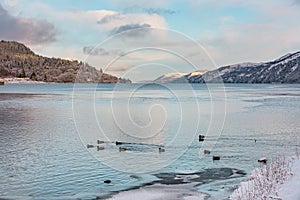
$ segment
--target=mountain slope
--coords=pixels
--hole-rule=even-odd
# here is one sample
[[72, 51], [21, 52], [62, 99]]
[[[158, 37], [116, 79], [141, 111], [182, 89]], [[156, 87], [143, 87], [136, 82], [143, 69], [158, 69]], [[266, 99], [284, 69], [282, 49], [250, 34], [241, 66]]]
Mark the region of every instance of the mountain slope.
[[161, 76], [154, 80], [153, 82], [160, 83], [187, 83], [188, 81], [189, 80], [185, 79], [185, 75], [187, 75], [187, 73], [173, 72], [169, 73], [168, 73]]
[[220, 82], [229, 83], [300, 83], [300, 52], [288, 54], [280, 58], [270, 62], [262, 63], [254, 64], [256, 63], [246, 63], [242, 64], [232, 65], [221, 67], [216, 70], [210, 71], [202, 75], [195, 76], [188, 79], [189, 83], [216, 83]]
[[[56, 58], [50, 58], [37, 55], [27, 47], [23, 44], [17, 42], [7, 41], [0, 41], [0, 77], [4, 78], [9, 77], [15, 77], [24, 78], [28, 77], [33, 80], [37, 81], [54, 82], [64, 83], [69, 82], [77, 82], [110, 83], [115, 83], [122, 82], [127, 83], [132, 81], [119, 78], [102, 72], [102, 70], [98, 70], [95, 68], [85, 63], [76, 60], [72, 61], [64, 59]], [[77, 76], [80, 71], [80, 75], [78, 78]]]
[[162, 83], [186, 83], [190, 82], [187, 80], [195, 76], [201, 75], [207, 72], [206, 70], [200, 70], [190, 73], [172, 72], [161, 76], [154, 80], [153, 82]]

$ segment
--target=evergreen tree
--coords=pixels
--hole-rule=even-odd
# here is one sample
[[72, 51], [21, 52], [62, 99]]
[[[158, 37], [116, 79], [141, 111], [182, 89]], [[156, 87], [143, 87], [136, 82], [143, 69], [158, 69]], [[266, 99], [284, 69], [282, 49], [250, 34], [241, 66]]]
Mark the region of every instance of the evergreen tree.
[[45, 73], [44, 78], [44, 80], [42, 81], [47, 82], [47, 75]]
[[26, 76], [25, 69], [23, 67], [21, 73], [19, 73], [18, 78], [25, 78]]
[[34, 70], [30, 76], [31, 81], [32, 80], [36, 80], [36, 72], [35, 74]]

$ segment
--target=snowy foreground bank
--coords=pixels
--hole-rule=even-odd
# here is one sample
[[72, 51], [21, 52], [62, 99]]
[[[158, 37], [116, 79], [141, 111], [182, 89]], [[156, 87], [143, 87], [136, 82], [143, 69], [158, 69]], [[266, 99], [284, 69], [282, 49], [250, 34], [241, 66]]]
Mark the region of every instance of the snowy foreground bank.
[[234, 191], [230, 197], [231, 200], [264, 200], [268, 199], [287, 200], [300, 200], [300, 190], [299, 192], [300, 184], [300, 160], [298, 154], [297, 158], [286, 158], [283, 156], [276, 158], [266, 165], [260, 168], [255, 169], [249, 177], [249, 180], [240, 184], [239, 188]]
[[[240, 187], [232, 193], [230, 197], [231, 200], [300, 200], [300, 160], [299, 155], [297, 157], [287, 158], [283, 156], [279, 156], [266, 164], [254, 170], [248, 178], [248, 181], [240, 183]], [[202, 172], [190, 174], [183, 174], [165, 173], [157, 175], [159, 179], [150, 184], [132, 190], [122, 191], [109, 197], [110, 200], [122, 200], [139, 199], [148, 200], [161, 199], [172, 200], [176, 199], [185, 200], [200, 200], [209, 199], [209, 194], [200, 192], [193, 189], [194, 187], [200, 183], [210, 183], [214, 173], [216, 181], [221, 179], [226, 180], [236, 177], [240, 177], [243, 175], [242, 171], [238, 171], [228, 168], [224, 168], [222, 169], [208, 169]]]
[[293, 176], [288, 179], [280, 188], [279, 192], [279, 196], [284, 200], [300, 200], [300, 189], [299, 191], [300, 185], [300, 159], [298, 158], [294, 163], [292, 168], [292, 172]]

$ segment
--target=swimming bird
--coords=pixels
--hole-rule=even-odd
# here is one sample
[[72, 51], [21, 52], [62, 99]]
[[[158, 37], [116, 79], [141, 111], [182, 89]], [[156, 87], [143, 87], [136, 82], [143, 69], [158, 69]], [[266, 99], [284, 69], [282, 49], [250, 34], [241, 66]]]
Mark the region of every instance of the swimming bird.
[[204, 135], [199, 135], [199, 141], [204, 141], [205, 137]]
[[213, 160], [220, 160], [220, 156], [213, 156]]
[[211, 152], [212, 151], [206, 150], [204, 150], [204, 154], [210, 154]]
[[128, 150], [126, 149], [128, 148], [121, 147], [119, 147], [119, 150], [120, 152]]
[[107, 179], [109, 180], [104, 180], [104, 183], [108, 184], [111, 183], [111, 180]]
[[159, 153], [165, 152], [165, 149], [161, 147], [159, 147]]
[[97, 140], [97, 144], [103, 144], [104, 142], [105, 141]]
[[94, 146], [95, 145], [87, 144], [87, 148], [93, 148]]
[[104, 147], [102, 146], [97, 146], [97, 151], [104, 150]]

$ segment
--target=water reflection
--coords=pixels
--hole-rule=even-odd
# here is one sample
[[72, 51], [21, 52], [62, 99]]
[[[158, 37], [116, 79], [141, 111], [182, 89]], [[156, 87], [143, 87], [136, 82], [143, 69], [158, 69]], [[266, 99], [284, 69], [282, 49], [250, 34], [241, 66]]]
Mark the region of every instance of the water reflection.
[[[181, 97], [180, 101], [186, 118], [191, 121], [182, 125], [179, 133], [175, 132], [180, 128], [179, 108], [175, 98], [169, 96], [165, 92], [148, 90], [141, 92], [133, 98], [131, 103], [132, 118], [141, 126], [147, 126], [151, 117], [157, 119], [157, 129], [135, 138], [125, 134], [115, 124], [110, 109], [113, 86], [105, 85], [97, 89], [95, 94], [92, 86], [80, 86], [81, 93], [76, 96], [78, 104], [76, 108], [80, 114], [76, 116], [81, 122], [81, 130], [86, 140], [82, 142], [77, 132], [76, 125], [73, 119], [72, 100], [72, 86], [58, 85], [34, 86], [30, 89], [26, 90], [25, 86], [5, 86], [0, 92], [15, 92], [19, 94], [0, 94], [0, 190], [1, 198], [7, 196], [21, 196], [21, 199], [28, 197], [37, 199], [62, 198], [93, 198], [153, 181], [154, 177], [150, 174], [141, 174], [137, 177], [135, 173], [126, 173], [112, 169], [106, 164], [110, 162], [117, 163], [121, 166], [151, 167], [154, 163], [158, 166], [166, 166], [157, 172], [177, 173], [182, 172], [190, 173], [207, 169], [227, 167], [241, 169], [248, 172], [258, 165], [256, 158], [284, 153], [292, 155], [295, 149], [300, 147], [299, 101], [300, 85], [267, 86], [245, 85], [230, 85], [226, 88], [227, 92], [227, 114], [225, 124], [220, 138], [215, 127], [210, 127], [210, 135], [206, 137], [206, 142], [216, 143], [210, 156], [203, 156], [202, 145], [193, 134], [195, 106], [195, 97], [200, 103], [200, 124], [197, 134], [206, 133], [209, 122], [210, 99], [204, 87], [198, 85], [193, 87], [196, 96], [190, 96], [183, 90], [181, 85], [175, 86], [174, 90], [180, 91]], [[122, 106], [129, 102], [123, 100], [126, 95], [126, 88], [116, 94], [115, 103], [120, 113]], [[99, 152], [96, 148], [87, 149], [85, 144], [90, 143], [97, 145], [97, 138], [111, 143], [100, 144], [105, 148]], [[187, 151], [170, 165], [166, 165], [166, 160], [184, 150], [188, 146]], [[148, 115], [148, 109], [154, 104], [161, 104], [167, 110], [158, 109]], [[129, 142], [121, 146], [129, 150], [121, 153], [114, 141]], [[218, 118], [221, 107], [217, 105], [215, 111], [217, 122], [222, 122], [222, 117]], [[220, 162], [212, 162], [211, 155], [221, 155]], [[158, 146], [152, 146], [148, 144], [164, 145], [165, 152], [159, 153]], [[105, 159], [106, 163], [97, 161], [90, 153]], [[215, 188], [223, 187], [224, 182], [215, 182]], [[107, 185], [102, 182], [107, 179], [111, 180], [113, 184]], [[231, 180], [230, 185], [237, 183], [240, 180]], [[33, 94], [20, 94], [22, 90]], [[157, 133], [154, 137], [147, 137], [153, 133]], [[164, 125], [159, 122], [166, 118]], [[206, 188], [199, 185], [199, 190]], [[137, 156], [144, 159], [136, 160]], [[99, 126], [104, 134], [99, 131]], [[176, 142], [171, 141], [176, 137]], [[135, 133], [143, 133], [142, 130]]]

